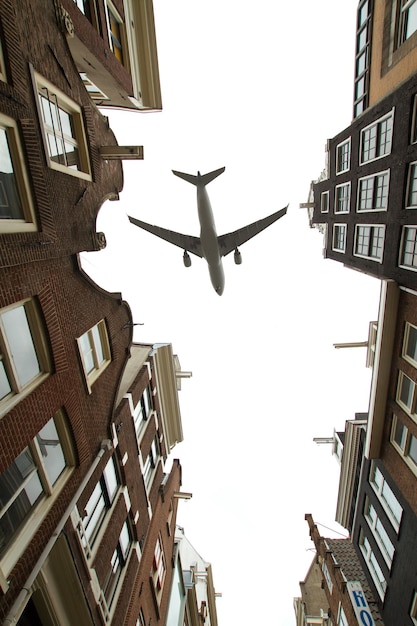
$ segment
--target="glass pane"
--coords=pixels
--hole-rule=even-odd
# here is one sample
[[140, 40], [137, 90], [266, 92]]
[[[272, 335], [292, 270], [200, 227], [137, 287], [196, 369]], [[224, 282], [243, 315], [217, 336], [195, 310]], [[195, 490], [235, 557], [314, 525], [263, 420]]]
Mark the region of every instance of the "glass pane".
[[407, 10], [406, 21], [406, 27], [405, 38], [408, 39], [417, 29], [417, 1]]
[[104, 497], [100, 483], [98, 483], [95, 488], [85, 508], [87, 515], [83, 520], [83, 524], [90, 546], [94, 540], [98, 530], [106, 508]]
[[66, 465], [65, 459], [60, 442], [54, 421], [52, 418], [41, 430], [36, 437], [42, 457], [45, 470], [51, 485], [53, 485], [62, 472]]
[[2, 360], [0, 360], [0, 399], [2, 399], [8, 395], [11, 391], [11, 387], [5, 369], [4, 364]]
[[413, 461], [417, 466], [417, 439], [413, 436], [411, 436], [409, 446], [408, 455]]
[[407, 408], [411, 410], [412, 406], [413, 395], [414, 389], [414, 383], [407, 376], [403, 375], [401, 379], [400, 400]]
[[125, 522], [122, 528], [121, 535], [120, 533], [119, 541], [123, 556], [124, 556], [125, 560], [129, 551], [130, 539], [130, 535], [127, 523]]
[[3, 506], [0, 512], [0, 553], [4, 550], [15, 532], [26, 518], [29, 513], [43, 491], [30, 451], [27, 447], [0, 477], [0, 500]]
[[417, 361], [417, 330], [414, 326], [408, 325], [408, 332], [406, 349], [406, 353], [409, 357], [415, 361]]
[[96, 353], [97, 360], [99, 365], [103, 363], [105, 359], [103, 350], [101, 337], [100, 332], [98, 326], [94, 326], [92, 330], [93, 337], [94, 341], [94, 345]]
[[89, 333], [88, 332], [80, 337], [79, 341], [84, 362], [87, 373], [89, 373], [95, 368], [92, 348], [90, 340]]
[[10, 150], [6, 129], [0, 128], [0, 219], [23, 219], [24, 217], [18, 191]]
[[73, 131], [72, 120], [71, 115], [67, 112], [61, 108], [59, 108], [59, 114], [61, 125], [63, 135], [65, 135], [68, 137], [75, 137], [75, 135]]
[[401, 422], [397, 420], [397, 421], [394, 434], [394, 439], [395, 441], [402, 450], [404, 450], [406, 442], [407, 432], [407, 431], [405, 427]]
[[118, 487], [118, 481], [113, 459], [112, 457], [108, 462], [105, 468], [103, 473], [105, 480], [108, 495], [110, 502], [112, 502], [117, 491]]
[[5, 337], [7, 342], [10, 360], [13, 362], [18, 384], [23, 387], [41, 372], [24, 306], [19, 306], [4, 312], [1, 315]]

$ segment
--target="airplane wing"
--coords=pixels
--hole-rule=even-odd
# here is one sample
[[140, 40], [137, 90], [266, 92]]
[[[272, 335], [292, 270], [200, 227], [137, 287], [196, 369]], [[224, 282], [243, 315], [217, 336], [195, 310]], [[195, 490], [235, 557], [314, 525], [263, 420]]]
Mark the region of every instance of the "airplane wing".
[[228, 233], [218, 237], [219, 248], [221, 256], [225, 256], [242, 244], [249, 240], [272, 224], [286, 214], [288, 206], [285, 208], [271, 215], [230, 233]]
[[153, 225], [144, 222], [136, 219], [130, 216], [128, 216], [131, 223], [132, 223], [158, 237], [167, 241], [172, 244], [177, 246], [201, 258], [203, 258], [200, 239], [196, 237], [185, 235]]

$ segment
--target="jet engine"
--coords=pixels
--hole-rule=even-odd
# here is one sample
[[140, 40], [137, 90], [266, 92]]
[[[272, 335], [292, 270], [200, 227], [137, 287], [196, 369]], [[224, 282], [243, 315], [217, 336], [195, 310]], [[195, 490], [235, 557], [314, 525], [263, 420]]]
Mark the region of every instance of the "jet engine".
[[185, 267], [190, 267], [192, 263], [191, 259], [187, 251], [185, 249], [183, 256], [183, 262]]
[[237, 247], [234, 252], [234, 260], [235, 264], [239, 265], [242, 264], [242, 259], [240, 251], [239, 251]]

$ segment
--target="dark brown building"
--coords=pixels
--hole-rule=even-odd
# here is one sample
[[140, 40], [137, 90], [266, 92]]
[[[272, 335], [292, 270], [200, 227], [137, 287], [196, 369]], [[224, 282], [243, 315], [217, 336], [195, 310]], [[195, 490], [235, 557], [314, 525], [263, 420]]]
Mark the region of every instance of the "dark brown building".
[[[118, 146], [111, 130], [89, 95], [68, 44], [72, 36], [70, 19], [60, 3], [49, 0], [25, 1], [2, 0], [0, 9], [0, 346], [0, 620], [5, 624], [150, 624], [164, 623], [173, 568], [172, 559], [178, 498], [189, 496], [181, 493], [181, 466], [176, 460], [167, 475], [163, 463], [182, 435], [178, 395], [179, 363], [170, 345], [141, 346], [132, 343], [133, 324], [130, 308], [120, 295], [107, 293], [92, 282], [79, 267], [78, 252], [102, 249], [105, 235], [95, 232], [96, 217], [105, 199], [116, 199], [124, 182]], [[115, 59], [106, 66], [114, 87], [126, 83], [126, 93], [134, 92], [126, 79], [125, 66], [112, 48]], [[82, 3], [96, 9], [100, 33], [113, 8], [123, 18], [122, 3]], [[72, 1], [67, 8], [80, 13], [80, 25], [86, 18]]]

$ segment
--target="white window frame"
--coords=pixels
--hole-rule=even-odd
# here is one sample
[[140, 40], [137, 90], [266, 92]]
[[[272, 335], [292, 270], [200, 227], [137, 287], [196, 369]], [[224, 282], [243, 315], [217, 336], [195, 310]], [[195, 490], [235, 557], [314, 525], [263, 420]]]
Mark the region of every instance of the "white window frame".
[[414, 96], [413, 105], [412, 120], [411, 131], [410, 140], [410, 144], [414, 144], [417, 143], [417, 94], [415, 95]]
[[[344, 253], [345, 253], [346, 249], [347, 228], [347, 224], [343, 223], [338, 223], [333, 225], [332, 246], [332, 250], [337, 252]], [[336, 233], [337, 229], [343, 229], [343, 240], [341, 248], [337, 246], [338, 240], [338, 236], [337, 238]]]
[[[354, 256], [371, 260], [377, 262], [382, 263], [383, 261], [385, 242], [385, 225], [381, 224], [356, 224], [355, 228], [354, 251]], [[368, 254], [359, 253], [357, 250], [358, 241], [359, 233], [361, 228], [380, 229], [383, 234], [383, 243], [380, 257], [367, 255]], [[371, 231], [370, 238], [370, 246], [371, 244], [371, 239], [373, 236], [373, 231]]]
[[[360, 213], [373, 212], [386, 211], [388, 207], [389, 188], [390, 182], [390, 170], [384, 170], [368, 176], [359, 178], [358, 180], [357, 199], [357, 212]], [[386, 176], [387, 178], [387, 187], [386, 202], [384, 207], [379, 208], [375, 208], [375, 204], [377, 179]], [[361, 208], [361, 192], [362, 182], [373, 180], [372, 191], [372, 208]]]
[[83, 82], [85, 88], [89, 95], [92, 100], [102, 102], [100, 101], [109, 100], [109, 97], [94, 83], [91, 80], [85, 72], [80, 72], [80, 76]]
[[323, 213], [328, 213], [329, 211], [329, 190], [322, 192], [320, 198], [320, 212]]
[[[347, 214], [350, 212], [351, 196], [351, 185], [350, 181], [339, 185], [336, 185], [335, 189], [334, 212], [337, 215], [343, 214]], [[341, 193], [341, 198], [343, 201], [343, 206], [348, 208], [341, 210], [339, 210], [339, 192], [342, 190], [346, 190], [346, 192]]]
[[[92, 179], [90, 161], [88, 152], [88, 148], [81, 107], [62, 92], [54, 85], [32, 69], [32, 76], [36, 97], [36, 101], [41, 132], [43, 140], [45, 154], [48, 166], [54, 170], [86, 180], [91, 181]], [[67, 136], [64, 130], [59, 128], [47, 126], [44, 120], [40, 99], [41, 95], [47, 97], [56, 107], [60, 108], [68, 114], [71, 118], [75, 136], [71, 137]], [[75, 169], [69, 166], [57, 162], [51, 158], [48, 145], [47, 134], [48, 132], [60, 142], [65, 140], [76, 147], [78, 151], [79, 166]]]
[[364, 507], [364, 516], [368, 524], [370, 530], [384, 558], [389, 569], [391, 569], [395, 551], [394, 545], [390, 539], [388, 534], [371, 501], [366, 496]]
[[[400, 420], [394, 413], [392, 421], [390, 439], [391, 443], [396, 450], [415, 476], [417, 476], [417, 455], [415, 461], [409, 454], [410, 447], [413, 442], [417, 447], [417, 438], [410, 430], [402, 420]], [[396, 430], [399, 423], [403, 429], [403, 439], [399, 444], [395, 438]]]
[[[111, 362], [111, 354], [107, 330], [106, 324], [104, 320], [100, 320], [100, 321], [80, 336], [77, 340], [78, 347], [88, 391], [90, 393], [92, 393], [92, 386]], [[94, 364], [93, 370], [89, 371], [87, 366], [82, 344], [84, 336], [88, 339]], [[104, 357], [103, 361], [99, 361], [98, 351], [96, 343], [96, 334], [98, 334], [101, 344], [101, 349]]]
[[[351, 137], [343, 141], [336, 146], [336, 175], [341, 174], [350, 170], [351, 156]], [[342, 165], [339, 169], [339, 156], [344, 155], [344, 150], [347, 146], [347, 158], [346, 160], [347, 162], [345, 166]]]
[[407, 352], [410, 339], [410, 332], [415, 331], [417, 335], [417, 327], [409, 322], [406, 321], [405, 323], [403, 344], [402, 349], [402, 357], [408, 362], [417, 368], [417, 341], [416, 346], [414, 357]]
[[167, 572], [167, 566], [162, 539], [159, 534], [155, 546], [152, 569], [152, 576], [154, 589], [158, 603], [159, 604], [161, 599]]
[[[105, 13], [107, 30], [109, 46], [118, 62], [125, 67], [129, 67], [129, 51], [125, 34], [125, 26], [124, 21], [111, 0], [105, 0]], [[115, 52], [115, 47], [118, 48], [114, 43], [110, 22], [109, 12], [110, 12], [118, 25], [119, 29], [120, 40], [116, 39], [120, 45], [120, 49], [121, 59], [118, 58]]]
[[22, 219], [0, 219], [0, 233], [37, 231], [37, 228], [29, 178], [16, 121], [11, 118], [0, 113], [0, 126], [6, 133], [10, 158], [12, 163], [14, 176], [18, 195], [23, 215]]
[[[0, 309], [0, 362], [4, 363], [6, 378], [12, 390], [0, 400], [0, 418], [9, 413], [12, 408], [28, 395], [49, 376], [52, 367], [45, 329], [41, 319], [41, 312], [35, 299], [29, 298]], [[23, 308], [31, 338], [33, 351], [37, 358], [39, 370], [30, 380], [23, 384], [19, 380], [19, 376], [15, 365], [18, 357], [12, 353], [7, 337], [7, 333], [2, 320], [2, 315], [11, 311]]]
[[[417, 225], [403, 225], [402, 230], [400, 247], [399, 258], [399, 267], [412, 271], [417, 272]], [[415, 265], [409, 264], [404, 263], [405, 252], [404, 249], [406, 242], [413, 246], [413, 251], [407, 251], [407, 254], [412, 255], [412, 257], [415, 257]], [[414, 240], [410, 239], [406, 239], [406, 233], [412, 229], [414, 229]]]
[[[415, 183], [415, 188], [414, 195], [417, 196], [417, 161], [413, 161], [408, 164], [407, 180], [407, 184], [405, 202], [405, 209], [417, 209], [417, 200], [413, 203], [409, 202], [410, 198], [411, 180], [413, 179]], [[414, 172], [414, 177], [410, 177], [412, 172]]]
[[9, 585], [7, 578], [11, 571], [32, 540], [37, 530], [57, 500], [62, 489], [68, 480], [76, 463], [76, 458], [68, 423], [63, 411], [58, 411], [53, 417], [56, 429], [65, 459], [65, 467], [53, 485], [51, 485], [43, 468], [43, 463], [36, 437], [28, 445], [32, 454], [33, 459], [38, 470], [43, 489], [43, 494], [33, 506], [31, 511], [26, 520], [16, 532], [5, 552], [0, 559], [0, 586], [5, 594]]
[[403, 509], [381, 471], [376, 465], [374, 461], [372, 461], [370, 471], [369, 482], [383, 508], [397, 533], [398, 533], [401, 524]]
[[409, 15], [409, 11], [414, 7], [414, 10], [417, 10], [417, 0], [399, 0], [399, 12], [398, 19], [399, 17], [398, 34], [398, 47], [402, 44], [415, 34], [417, 31], [417, 24], [415, 29], [407, 36], [407, 27]]
[[[364, 559], [381, 600], [384, 600], [385, 595], [387, 588], [387, 582], [375, 554], [372, 550], [369, 540], [363, 530], [361, 528], [359, 540], [359, 546]], [[368, 547], [364, 544], [366, 540]]]
[[339, 601], [339, 605], [337, 617], [337, 626], [349, 626], [344, 610], [340, 602]]
[[[417, 420], [416, 412], [417, 394], [417, 386], [416, 382], [409, 377], [401, 370], [399, 370], [398, 375], [396, 391], [396, 401], [399, 406], [415, 421]], [[402, 388], [406, 380], [409, 386], [410, 392], [410, 404], [406, 404], [401, 398]]]
[[[360, 137], [360, 165], [374, 161], [389, 155], [391, 153], [393, 136], [394, 116], [394, 107], [391, 111], [373, 122], [361, 130]], [[376, 127], [375, 144], [375, 156], [364, 158], [363, 154], [364, 148], [365, 135], [374, 127]], [[383, 143], [385, 144], [380, 144], [379, 140], [381, 136], [381, 126], [389, 119], [391, 119], [391, 128], [389, 140]], [[380, 145], [386, 145], [387, 149], [383, 153], [379, 153]]]

